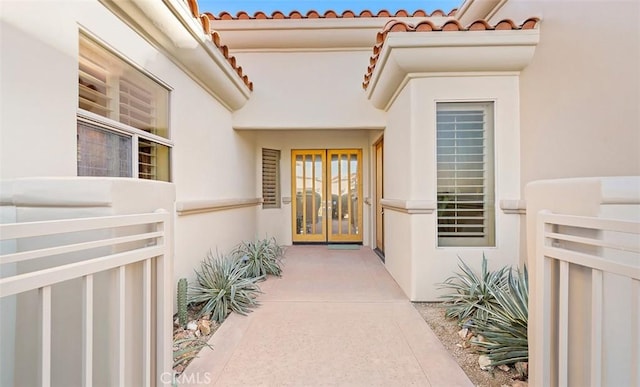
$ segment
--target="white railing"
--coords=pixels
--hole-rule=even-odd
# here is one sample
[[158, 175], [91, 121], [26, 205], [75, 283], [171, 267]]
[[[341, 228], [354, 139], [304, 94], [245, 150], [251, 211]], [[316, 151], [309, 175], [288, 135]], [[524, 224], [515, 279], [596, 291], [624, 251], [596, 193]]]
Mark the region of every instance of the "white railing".
[[[172, 287], [172, 247], [171, 216], [166, 210], [159, 210], [154, 213], [7, 224], [0, 225], [0, 241], [14, 243], [16, 252], [0, 255], [0, 265], [13, 267], [14, 274], [0, 279], [0, 297], [5, 298], [36, 290], [38, 295], [38, 354], [31, 359], [38, 359], [38, 384], [42, 386], [57, 384], [52, 377], [52, 335], [65, 334], [52, 327], [52, 314], [56, 313], [56, 303], [52, 304], [52, 291], [56, 285], [70, 281], [82, 280], [82, 358], [80, 362], [82, 385], [89, 386], [93, 385], [95, 356], [116, 360], [108, 376], [114, 385], [131, 385], [130, 374], [140, 372], [133, 380], [140, 380], [143, 386], [160, 385], [162, 381], [159, 376], [164, 372], [171, 372]], [[102, 348], [94, 348], [96, 334], [108, 336], [108, 332], [95, 332], [94, 299], [98, 308], [106, 308], [103, 304], [113, 294], [116, 301], [115, 315], [107, 322], [116, 332], [111, 339], [116, 353], [104, 354]], [[132, 344], [142, 350], [141, 369], [132, 370], [129, 361], [131, 356], [126, 349], [133, 343], [126, 343], [133, 336], [138, 342]], [[141, 283], [131, 288], [127, 279], [128, 271], [137, 265], [142, 267]], [[133, 308], [142, 311], [141, 326], [133, 328], [142, 335], [131, 335], [132, 320], [128, 315]], [[107, 271], [115, 281], [107, 281], [108, 286], [94, 286], [94, 277]], [[61, 257], [76, 257], [61, 264], [51, 264]], [[141, 299], [141, 305], [132, 305], [132, 299]], [[44, 238], [46, 243], [32, 243]], [[66, 356], [63, 352], [54, 356]], [[141, 289], [142, 297], [136, 293]], [[18, 306], [16, 314], [21, 313]]]
[[536, 384], [549, 386], [586, 385], [640, 385], [640, 223], [632, 221], [555, 214], [541, 210], [537, 219], [536, 290], [534, 309], [535, 331], [531, 332], [529, 340], [534, 340], [538, 347], [532, 360], [536, 367], [532, 372]]

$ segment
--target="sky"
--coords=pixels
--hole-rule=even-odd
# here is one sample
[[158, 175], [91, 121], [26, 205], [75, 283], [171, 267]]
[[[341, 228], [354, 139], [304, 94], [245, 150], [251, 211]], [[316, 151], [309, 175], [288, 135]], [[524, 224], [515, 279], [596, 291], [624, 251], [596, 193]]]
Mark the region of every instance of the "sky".
[[286, 13], [296, 10], [304, 14], [310, 10], [315, 10], [322, 13], [330, 9], [340, 14], [347, 9], [357, 13], [366, 9], [375, 12], [384, 9], [393, 12], [404, 9], [410, 12], [420, 9], [430, 12], [440, 9], [446, 12], [461, 5], [464, 0], [198, 0], [200, 13], [209, 12], [216, 15], [223, 11], [229, 12], [233, 15], [240, 11], [245, 11], [252, 15], [259, 10], [269, 14], [276, 10]]

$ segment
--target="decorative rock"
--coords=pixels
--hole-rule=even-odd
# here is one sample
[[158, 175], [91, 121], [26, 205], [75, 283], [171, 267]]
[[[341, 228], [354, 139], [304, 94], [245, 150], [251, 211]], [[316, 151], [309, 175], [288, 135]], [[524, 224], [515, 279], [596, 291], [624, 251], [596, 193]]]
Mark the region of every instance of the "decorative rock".
[[458, 333], [458, 334], [462, 339], [466, 339], [469, 331], [468, 328], [462, 328]]
[[197, 325], [196, 321], [190, 321], [187, 325], [187, 329], [191, 331], [194, 331], [198, 329], [198, 325]]
[[174, 341], [175, 341], [179, 340], [184, 339], [188, 336], [186, 332], [182, 331], [177, 333], [174, 335]]
[[201, 333], [206, 336], [207, 334], [208, 336], [211, 332], [211, 327], [210, 329], [211, 322], [208, 320], [203, 320], [205, 319], [198, 321], [198, 328]]
[[462, 344], [462, 348], [470, 348], [471, 346], [470, 342], [468, 341], [463, 341]]
[[487, 371], [488, 370], [492, 368], [491, 365], [491, 361], [487, 355], [480, 355], [478, 359], [478, 362], [480, 366], [481, 370]]
[[512, 387], [528, 387], [528, 383], [524, 381], [521, 381], [517, 380], [512, 383]]
[[479, 342], [484, 342], [487, 340], [481, 335], [477, 335], [476, 337], [476, 341]]
[[528, 363], [526, 362], [518, 362], [515, 364], [515, 368], [521, 378], [526, 378], [528, 375]]
[[510, 369], [510, 367], [504, 364], [502, 364], [498, 366], [499, 369], [505, 372], [508, 372]]

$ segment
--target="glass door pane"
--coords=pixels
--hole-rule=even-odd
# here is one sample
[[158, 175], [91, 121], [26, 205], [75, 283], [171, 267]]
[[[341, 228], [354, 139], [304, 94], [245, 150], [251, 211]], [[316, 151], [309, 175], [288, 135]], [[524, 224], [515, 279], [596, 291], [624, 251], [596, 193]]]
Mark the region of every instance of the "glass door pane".
[[292, 211], [293, 219], [293, 241], [326, 241], [326, 222], [324, 218], [325, 199], [324, 195], [325, 189], [324, 177], [325, 150], [293, 150], [292, 155], [292, 183], [295, 194]]
[[328, 157], [329, 162], [330, 202], [326, 210], [332, 215], [328, 224], [329, 230], [328, 241], [361, 241], [362, 219], [361, 215], [362, 209], [361, 158], [361, 150], [328, 150]]

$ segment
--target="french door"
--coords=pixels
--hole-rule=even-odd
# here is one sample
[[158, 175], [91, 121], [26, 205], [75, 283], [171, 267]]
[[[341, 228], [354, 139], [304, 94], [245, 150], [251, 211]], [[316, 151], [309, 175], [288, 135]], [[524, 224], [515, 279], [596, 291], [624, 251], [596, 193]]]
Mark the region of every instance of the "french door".
[[294, 242], [362, 242], [362, 167], [361, 163], [362, 153], [360, 149], [325, 149], [321, 150], [292, 150], [292, 192], [296, 193], [292, 201], [292, 233]]

